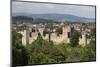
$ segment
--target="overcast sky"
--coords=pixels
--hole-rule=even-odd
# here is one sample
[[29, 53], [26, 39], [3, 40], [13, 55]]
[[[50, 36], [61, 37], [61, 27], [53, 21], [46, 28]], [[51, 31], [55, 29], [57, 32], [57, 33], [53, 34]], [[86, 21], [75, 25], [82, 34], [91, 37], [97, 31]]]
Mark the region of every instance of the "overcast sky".
[[70, 14], [82, 17], [91, 18], [95, 18], [95, 7], [91, 6], [85, 6], [73, 5], [69, 5], [55, 4], [51, 4], [41, 3], [37, 3], [23, 2], [17, 2], [13, 1], [12, 4], [12, 13], [25, 13], [40, 14], [44, 14], [47, 13], [45, 14], [50, 13], [67, 14]]

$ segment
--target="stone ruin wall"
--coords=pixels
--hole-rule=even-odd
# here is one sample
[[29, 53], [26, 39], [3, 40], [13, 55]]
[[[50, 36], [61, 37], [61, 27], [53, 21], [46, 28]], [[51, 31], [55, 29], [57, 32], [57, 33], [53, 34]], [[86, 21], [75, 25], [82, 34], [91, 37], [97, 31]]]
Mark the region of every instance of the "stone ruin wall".
[[[68, 32], [71, 32], [71, 30], [70, 26], [65, 26], [67, 27], [63, 27], [63, 34], [58, 36], [57, 37], [56, 33], [52, 33], [51, 36], [51, 40], [55, 43], [57, 44], [62, 43], [70, 43], [70, 38], [68, 38]], [[29, 32], [27, 33], [25, 30], [24, 33], [20, 33], [23, 35], [22, 40], [23, 44], [26, 44], [28, 42], [31, 44], [33, 41], [37, 39], [38, 33], [39, 32], [34, 32], [30, 33], [32, 34], [32, 37], [27, 36], [29, 35]], [[84, 47], [86, 44], [86, 38], [83, 34], [81, 39], [80, 37], [79, 40], [79, 44], [83, 45]], [[45, 37], [43, 36], [43, 32], [44, 28], [39, 28], [39, 31], [43, 38], [43, 39], [48, 40], [49, 40], [49, 35], [47, 33]], [[89, 39], [87, 39], [87, 45], [89, 43]], [[28, 30], [30, 31], [32, 30]]]

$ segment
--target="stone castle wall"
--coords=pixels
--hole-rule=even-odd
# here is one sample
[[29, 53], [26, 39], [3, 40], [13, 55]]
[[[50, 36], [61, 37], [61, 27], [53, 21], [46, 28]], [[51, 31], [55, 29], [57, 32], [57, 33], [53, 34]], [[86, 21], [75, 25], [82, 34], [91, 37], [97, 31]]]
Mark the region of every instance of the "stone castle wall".
[[[57, 44], [62, 43], [70, 43], [70, 39], [68, 35], [68, 33], [71, 33], [71, 27], [69, 26], [65, 26], [67, 27], [63, 27], [63, 34], [62, 34], [58, 36], [57, 35], [56, 33], [52, 33], [51, 36], [51, 40], [55, 43]], [[46, 34], [46, 36], [43, 36], [43, 32], [44, 28], [40, 28], [38, 29], [39, 31], [37, 32], [31, 32], [30, 34], [29, 30], [24, 31], [26, 30], [24, 30], [23, 34], [22, 32], [23, 37], [22, 40], [23, 44], [26, 44], [27, 42], [31, 43], [35, 40], [37, 39], [38, 33], [39, 32], [40, 32], [41, 36], [42, 34], [43, 39], [48, 40], [49, 40], [49, 34]], [[88, 44], [89, 42], [89, 40], [85, 38], [87, 37], [84, 35], [82, 35], [82, 38], [79, 38], [79, 44], [83, 44], [81, 45], [85, 46], [87, 41]], [[31, 33], [31, 37], [29, 36]]]

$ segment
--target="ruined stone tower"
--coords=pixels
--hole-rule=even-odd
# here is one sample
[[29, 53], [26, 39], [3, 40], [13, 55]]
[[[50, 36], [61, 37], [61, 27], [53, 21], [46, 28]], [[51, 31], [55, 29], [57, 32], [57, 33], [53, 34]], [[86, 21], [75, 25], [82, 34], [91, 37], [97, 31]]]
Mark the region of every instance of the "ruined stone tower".
[[29, 31], [27, 30], [23, 30], [22, 35], [22, 43], [25, 47], [26, 45], [27, 44], [29, 43]]
[[84, 47], [85, 46], [87, 45], [87, 37], [85, 31], [84, 33], [83, 31], [82, 36], [83, 37], [79, 38], [79, 44]]
[[67, 43], [71, 42], [70, 41], [71, 28], [70, 26], [65, 26], [67, 27], [63, 27], [63, 36], [62, 36]]

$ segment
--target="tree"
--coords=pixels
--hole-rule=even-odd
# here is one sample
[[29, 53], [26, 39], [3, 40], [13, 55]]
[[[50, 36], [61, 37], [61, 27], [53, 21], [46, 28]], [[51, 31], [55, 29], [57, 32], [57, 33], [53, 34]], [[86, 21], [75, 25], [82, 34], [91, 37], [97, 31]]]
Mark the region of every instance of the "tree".
[[42, 41], [43, 39], [40, 32], [38, 34], [37, 40]]
[[49, 43], [51, 40], [51, 32], [49, 32]]
[[46, 30], [43, 30], [43, 36], [46, 36]]
[[91, 39], [90, 43], [94, 43], [95, 45], [96, 41], [96, 28], [94, 27], [95, 28], [91, 29], [90, 35]]
[[49, 33], [50, 32], [46, 29], [44, 29], [43, 32], [43, 36], [47, 36], [45, 35]]
[[56, 29], [57, 36], [58, 36], [63, 33], [63, 31], [61, 27]]
[[79, 39], [79, 35], [78, 31], [74, 30], [73, 30], [71, 34], [71, 37], [70, 42], [72, 47], [76, 47], [78, 45]]
[[12, 41], [13, 39], [12, 46], [12, 62], [13, 60], [12, 64], [13, 66], [22, 65], [27, 65], [28, 63], [28, 56], [26, 50], [26, 48], [22, 45], [21, 40], [21, 36], [22, 38], [21, 34], [17, 33], [14, 29], [14, 31], [12, 31]]
[[83, 48], [82, 49], [80, 53], [80, 57], [81, 61], [95, 61], [96, 59], [96, 51], [94, 45], [89, 44], [87, 45]]

